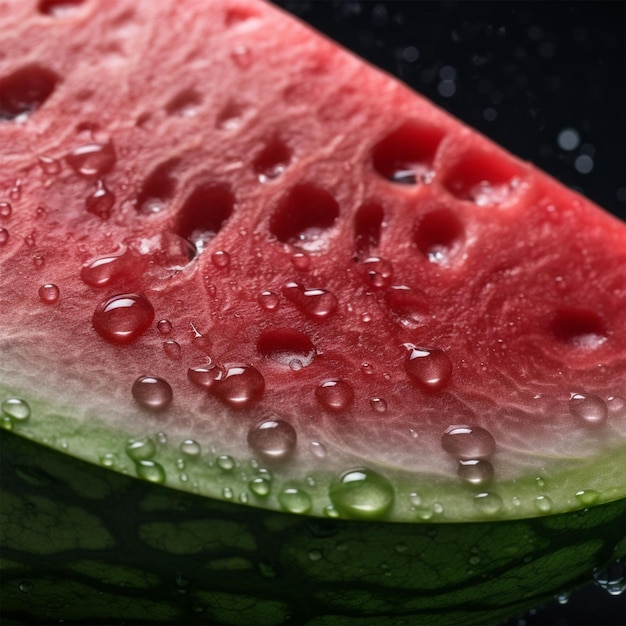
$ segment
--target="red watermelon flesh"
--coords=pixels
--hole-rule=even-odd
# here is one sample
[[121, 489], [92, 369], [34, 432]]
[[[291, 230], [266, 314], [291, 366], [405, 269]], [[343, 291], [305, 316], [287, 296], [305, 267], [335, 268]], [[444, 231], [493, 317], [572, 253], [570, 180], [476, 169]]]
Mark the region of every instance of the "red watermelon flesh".
[[398, 83], [268, 4], [249, 0], [27, 3], [11, 0], [0, 4], [0, 263], [0, 379], [5, 427], [79, 457], [154, 481], [211, 496], [303, 513], [406, 520], [469, 520], [557, 512], [624, 497], [626, 449], [626, 227], [589, 201], [503, 150]]

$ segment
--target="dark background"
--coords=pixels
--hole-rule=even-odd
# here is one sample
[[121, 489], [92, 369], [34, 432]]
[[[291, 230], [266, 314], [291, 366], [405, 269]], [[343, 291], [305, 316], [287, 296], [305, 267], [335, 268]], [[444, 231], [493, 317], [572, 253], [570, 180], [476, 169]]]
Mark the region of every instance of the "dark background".
[[[518, 156], [537, 165], [567, 185], [573, 187], [622, 219], [626, 219], [626, 1], [550, 1], [500, 2], [396, 0], [378, 1], [274, 0], [279, 5], [374, 64], [390, 72], [446, 110], [499, 143]], [[554, 601], [536, 611], [508, 622], [512, 625], [617, 626], [626, 624], [626, 595], [614, 597], [595, 585], [573, 593], [565, 605]], [[578, 140], [577, 145], [559, 145], [559, 135], [568, 128], [576, 132], [565, 135]]]

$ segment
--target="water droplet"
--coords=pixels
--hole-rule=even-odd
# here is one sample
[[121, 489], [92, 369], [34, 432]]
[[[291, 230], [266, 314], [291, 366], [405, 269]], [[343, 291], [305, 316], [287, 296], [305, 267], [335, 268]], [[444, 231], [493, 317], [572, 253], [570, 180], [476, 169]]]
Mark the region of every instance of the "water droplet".
[[9, 233], [7, 229], [0, 227], [0, 245], [4, 245], [8, 242], [9, 238]]
[[252, 54], [250, 50], [247, 46], [243, 45], [237, 45], [231, 53], [231, 57], [237, 66], [242, 69], [248, 69], [252, 63]]
[[0, 202], [0, 217], [3, 218], [8, 218], [11, 216], [12, 212], [12, 206], [10, 203], [6, 202]]
[[309, 271], [310, 267], [311, 260], [309, 255], [305, 253], [301, 252], [297, 252], [291, 256], [291, 260], [292, 264], [296, 270], [301, 271]]
[[385, 413], [387, 409], [387, 404], [385, 400], [379, 397], [374, 397], [370, 399], [370, 405], [373, 411], [377, 413]]
[[135, 380], [132, 389], [132, 395], [136, 402], [143, 408], [155, 412], [163, 411], [169, 407], [173, 399], [173, 392], [171, 386], [162, 378], [151, 376], [141, 376]]
[[24, 580], [26, 581], [21, 581], [18, 586], [20, 592], [25, 593], [30, 593], [33, 589], [33, 585], [30, 581]]
[[168, 437], [166, 433], [161, 431], [160, 431], [156, 433], [156, 439], [158, 443], [162, 445], [166, 445], [168, 442]]
[[57, 302], [59, 298], [60, 292], [58, 287], [54, 284], [47, 283], [41, 286], [38, 291], [38, 294], [41, 301], [47, 304], [53, 304]]
[[290, 457], [293, 453], [296, 447], [297, 439], [297, 435], [295, 430], [291, 424], [281, 419], [275, 419], [271, 418], [261, 421], [249, 430], [247, 438], [248, 445], [265, 461], [283, 461]]
[[393, 268], [390, 262], [385, 259], [377, 257], [371, 257], [364, 260], [362, 266], [364, 271], [369, 285], [376, 289], [382, 289], [388, 287], [391, 283], [393, 272]]
[[593, 577], [597, 585], [606, 591], [612, 596], [618, 596], [623, 594], [626, 590], [626, 558], [624, 556], [607, 567], [594, 569]]
[[250, 481], [249, 486], [251, 492], [255, 495], [261, 497], [265, 497], [269, 495], [271, 490], [271, 482], [267, 478], [260, 476], [256, 476]]
[[327, 410], [335, 412], [343, 411], [350, 407], [354, 400], [354, 390], [350, 384], [341, 380], [331, 380], [324, 382], [317, 387], [315, 391], [315, 396], [318, 402]]
[[475, 485], [481, 485], [488, 482], [493, 479], [494, 471], [493, 466], [488, 461], [481, 459], [469, 459], [465, 460], [461, 459], [458, 466], [457, 471], [458, 476], [465, 482]]
[[100, 464], [106, 467], [112, 468], [116, 466], [118, 462], [117, 455], [110, 453], [106, 453], [101, 455], [99, 459]]
[[182, 355], [182, 349], [179, 343], [173, 340], [165, 340], [163, 344], [164, 353], [172, 360], [180, 360]]
[[131, 441], [126, 447], [126, 453], [131, 459], [138, 462], [140, 461], [147, 460], [154, 456], [156, 452], [156, 443], [150, 438], [147, 437], [142, 439]]
[[301, 514], [306, 514], [312, 509], [312, 502], [310, 496], [304, 490], [293, 487], [289, 487], [281, 491], [278, 497], [279, 502], [282, 508], [290, 513]]
[[536, 497], [534, 502], [536, 509], [542, 513], [549, 513], [552, 509], [552, 503], [551, 499], [547, 496], [543, 495], [540, 495]]
[[119, 294], [106, 299], [97, 306], [92, 319], [93, 326], [97, 333], [103, 337], [108, 342], [119, 345], [127, 345], [138, 339], [151, 325], [154, 318], [154, 310], [151, 304], [142, 294]]
[[167, 335], [168, 334], [172, 331], [173, 327], [170, 321], [165, 319], [161, 319], [157, 324], [157, 328], [159, 332], [163, 335]]
[[38, 254], [33, 257], [33, 264], [37, 267], [42, 267], [45, 263], [45, 259], [43, 255], [39, 254]]
[[419, 387], [421, 391], [428, 393], [438, 393], [447, 387], [451, 378], [453, 367], [451, 360], [443, 350], [437, 349], [427, 349], [419, 348], [411, 344], [404, 344], [408, 351], [407, 358], [405, 362], [405, 369], [412, 381]]
[[570, 594], [566, 592], [563, 592], [555, 596], [556, 601], [561, 605], [565, 605], [568, 603], [570, 598]]
[[339, 512], [347, 517], [363, 519], [374, 519], [383, 517], [393, 506], [394, 498], [394, 489], [388, 480], [381, 475], [367, 468], [355, 468], [345, 472], [331, 484], [329, 495], [332, 503]]
[[24, 237], [24, 241], [26, 245], [30, 247], [34, 247], [36, 242], [35, 240], [34, 233], [31, 233]]
[[231, 487], [224, 487], [222, 491], [222, 495], [225, 500], [232, 500], [234, 497], [234, 493]]
[[491, 456], [495, 450], [496, 444], [494, 438], [486, 429], [476, 426], [457, 425], [448, 427], [442, 436], [441, 441], [442, 448], [447, 452], [458, 459], [466, 461], [481, 459]]
[[225, 402], [236, 408], [245, 407], [260, 400], [263, 394], [265, 387], [265, 381], [263, 376], [257, 369], [250, 365], [240, 364], [231, 364], [218, 372], [213, 384], [210, 387], [210, 391]]
[[221, 455], [216, 458], [216, 463], [219, 468], [225, 471], [230, 471], [234, 469], [236, 465], [236, 463], [233, 457], [229, 455]]
[[97, 188], [92, 195], [88, 196], [85, 201], [85, 207], [86, 211], [106, 221], [110, 217], [110, 213], [115, 203], [115, 194], [106, 187], [103, 181], [98, 181]]
[[61, 166], [60, 162], [56, 159], [52, 157], [45, 155], [41, 155], [37, 157], [40, 166], [44, 174], [52, 176], [59, 174], [61, 170]]
[[15, 181], [14, 186], [10, 188], [9, 193], [9, 199], [14, 202], [18, 202], [21, 198], [22, 194], [22, 184], [19, 179]]
[[104, 287], [116, 280], [123, 280], [127, 281], [135, 279], [141, 276], [147, 266], [147, 261], [143, 256], [132, 250], [123, 247], [120, 251], [97, 257], [91, 260], [81, 268], [81, 279], [87, 284], [93, 287]]
[[581, 490], [575, 493], [576, 497], [583, 505], [587, 506], [591, 506], [597, 502], [600, 498], [600, 494], [597, 490], [589, 489], [587, 490]]
[[200, 387], [208, 389], [214, 384], [217, 378], [221, 374], [221, 370], [212, 364], [205, 365], [197, 366], [188, 369], [188, 379], [194, 384]]
[[88, 178], [93, 178], [100, 177], [111, 171], [116, 162], [116, 156], [112, 143], [103, 144], [94, 143], [81, 146], [75, 149], [67, 155], [66, 160], [72, 169], [81, 176]]
[[183, 454], [192, 457], [198, 457], [201, 453], [201, 448], [200, 444], [196, 441], [192, 439], [186, 439], [180, 444], [179, 448]]
[[596, 426], [600, 425], [605, 422], [608, 416], [608, 408], [606, 402], [596, 395], [588, 394], [572, 393], [569, 402], [569, 408], [572, 415], [578, 419], [589, 425]]
[[219, 250], [212, 253], [211, 258], [213, 264], [216, 268], [223, 269], [229, 266], [231, 261], [230, 255], [225, 251]]
[[306, 289], [298, 283], [294, 282], [288, 282], [283, 289], [283, 293], [285, 297], [295, 304], [303, 313], [314, 319], [321, 320], [325, 319], [331, 315], [336, 311], [338, 304], [336, 296], [332, 292], [322, 289]]
[[502, 498], [497, 493], [489, 492], [483, 492], [474, 496], [474, 504], [484, 513], [490, 515], [494, 515], [500, 511], [503, 505]]
[[31, 410], [29, 404], [24, 400], [17, 398], [8, 398], [2, 402], [1, 406], [3, 415], [15, 421], [22, 422], [28, 420], [31, 414]]
[[311, 451], [314, 456], [321, 459], [326, 457], [327, 451], [324, 445], [320, 442], [316, 441], [312, 441], [310, 444]]
[[138, 477], [151, 483], [164, 484], [166, 480], [166, 474], [164, 468], [158, 463], [154, 461], [143, 459], [145, 460], [140, 460], [135, 463], [136, 472]]
[[258, 301], [261, 307], [268, 311], [273, 311], [277, 309], [279, 305], [279, 299], [278, 295], [273, 292], [269, 291], [263, 291], [259, 296]]

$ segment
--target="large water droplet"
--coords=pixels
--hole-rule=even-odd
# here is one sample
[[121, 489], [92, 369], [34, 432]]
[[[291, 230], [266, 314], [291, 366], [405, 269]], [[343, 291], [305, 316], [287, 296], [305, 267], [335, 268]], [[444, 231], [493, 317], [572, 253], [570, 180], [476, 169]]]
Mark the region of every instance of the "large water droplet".
[[28, 420], [31, 414], [31, 410], [29, 404], [24, 400], [17, 398], [8, 398], [2, 402], [1, 406], [3, 415], [15, 421], [22, 422]]
[[162, 378], [151, 376], [141, 376], [135, 380], [132, 389], [132, 395], [136, 402], [143, 408], [155, 412], [163, 411], [168, 408], [173, 399], [173, 392], [171, 386]]
[[131, 280], [140, 276], [144, 271], [147, 264], [144, 258], [140, 254], [130, 249], [124, 248], [117, 252], [100, 256], [93, 259], [83, 266], [81, 270], [81, 279], [87, 284], [93, 287], [104, 287], [116, 280]]
[[362, 265], [368, 284], [375, 289], [382, 289], [388, 287], [391, 282], [393, 274], [393, 268], [390, 262], [385, 259], [377, 257], [370, 257], [363, 261]]
[[270, 461], [282, 461], [288, 459], [293, 453], [296, 447], [297, 439], [297, 435], [295, 430], [292, 425], [281, 419], [270, 418], [262, 421], [249, 430], [247, 438], [248, 444], [263, 460]]
[[154, 310], [151, 304], [142, 294], [119, 294], [106, 299], [97, 306], [92, 319], [93, 327], [104, 339], [113, 344], [126, 345], [136, 341], [150, 326], [154, 318]]
[[626, 557], [623, 557], [606, 567], [593, 569], [593, 577], [596, 584], [613, 596], [618, 596], [623, 594], [626, 590]]
[[439, 349], [427, 349], [419, 348], [411, 344], [404, 344], [408, 350], [408, 354], [405, 363], [405, 368], [412, 381], [423, 391], [427, 393], [436, 393], [441, 391], [448, 386], [452, 374], [453, 366], [451, 361], [445, 352]]
[[88, 196], [85, 201], [85, 207], [86, 211], [104, 220], [108, 219], [115, 202], [115, 194], [106, 187], [103, 181], [98, 181], [97, 188], [92, 195]]
[[341, 514], [347, 517], [362, 519], [374, 519], [383, 517], [391, 508], [394, 502], [394, 491], [390, 482], [383, 476], [367, 468], [355, 468], [345, 472], [331, 484], [329, 495], [332, 503]]
[[477, 494], [474, 498], [474, 502], [478, 509], [484, 513], [490, 515], [494, 515], [500, 511], [503, 505], [503, 501], [499, 494], [492, 492], [484, 492]]
[[72, 169], [78, 174], [87, 178], [96, 178], [101, 177], [111, 171], [116, 162], [116, 156], [112, 143], [103, 144], [97, 143], [92, 144], [84, 145], [77, 148], [67, 155], [66, 160]]
[[481, 485], [487, 483], [493, 478], [494, 470], [490, 462], [482, 459], [470, 459], [466, 460], [460, 459], [457, 471], [458, 476], [465, 482], [475, 485]]
[[496, 444], [492, 435], [484, 428], [477, 426], [472, 426], [458, 425], [447, 428], [441, 439], [442, 448], [457, 459], [467, 461], [481, 459], [491, 456], [495, 450]]
[[260, 400], [263, 394], [265, 387], [265, 381], [263, 376], [257, 369], [250, 365], [240, 364], [231, 364], [220, 370], [215, 378], [214, 384], [210, 386], [211, 392], [225, 402], [236, 408], [242, 408], [250, 405]]
[[303, 313], [314, 319], [321, 320], [325, 319], [331, 315], [336, 311], [338, 304], [336, 296], [332, 292], [322, 289], [306, 289], [300, 284], [296, 282], [288, 282], [283, 289], [283, 293], [285, 297], [295, 304]]
[[304, 490], [293, 487], [290, 487], [282, 490], [279, 495], [278, 498], [280, 504], [283, 509], [291, 513], [300, 514], [306, 514], [312, 509], [312, 502], [310, 496]]
[[153, 439], [147, 437], [142, 439], [131, 441], [126, 447], [126, 453], [131, 459], [138, 462], [140, 461], [149, 459], [156, 454], [156, 445]]
[[40, 300], [44, 303], [49, 304], [53, 304], [57, 302], [59, 298], [60, 293], [59, 289], [57, 285], [48, 283], [43, 285], [39, 287], [38, 293]]
[[606, 402], [598, 396], [591, 394], [572, 393], [569, 402], [569, 408], [572, 415], [583, 422], [589, 425], [596, 426], [600, 425], [605, 422], [608, 416], [608, 408]]
[[315, 391], [315, 396], [319, 403], [327, 410], [336, 412], [340, 412], [345, 410], [351, 406], [354, 400], [354, 390], [350, 384], [341, 380], [332, 380], [324, 382], [317, 387]]
[[592, 489], [583, 490], [577, 491], [575, 495], [578, 500], [586, 507], [591, 506], [596, 503], [599, 499], [601, 494], [597, 491]]
[[136, 472], [138, 477], [149, 482], [160, 484], [164, 484], [166, 480], [166, 473], [161, 464], [151, 460], [140, 460], [135, 463]]

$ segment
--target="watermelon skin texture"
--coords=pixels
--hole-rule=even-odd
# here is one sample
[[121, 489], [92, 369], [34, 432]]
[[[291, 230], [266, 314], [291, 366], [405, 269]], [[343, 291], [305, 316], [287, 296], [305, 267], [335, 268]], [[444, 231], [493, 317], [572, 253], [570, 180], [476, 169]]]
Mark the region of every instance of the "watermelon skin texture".
[[[5, 423], [29, 437], [121, 471], [220, 498], [234, 491], [256, 505], [321, 515], [379, 516], [414, 522], [435, 515], [450, 521], [555, 513], [623, 496], [625, 343], [624, 226], [575, 193], [497, 147], [402, 86], [262, 3], [212, 3], [200, 11], [198, 4], [80, 4], [70, 16], [33, 15], [33, 6], [3, 3], [9, 54], [3, 61], [3, 125], [6, 203], [12, 205], [1, 255], [10, 272], [4, 273], [2, 310], [5, 399], [22, 398], [31, 406], [31, 418], [19, 420], [7, 409]], [[248, 462], [271, 464], [272, 493], [259, 498], [220, 465]], [[140, 376], [158, 377], [174, 389], [169, 409], [157, 412], [132, 395], [133, 384]], [[104, 308], [121, 301], [134, 302], [141, 318], [123, 340], [106, 330]], [[363, 508], [345, 492], [346, 474], [366, 466], [361, 478], [377, 505]], [[72, 40], [74, 51], [96, 41], [97, 72], [71, 52], [42, 65], [62, 40]], [[207, 460], [180, 479], [180, 444], [197, 441]], [[208, 394], [188, 379], [188, 368], [209, 362], [220, 372]], [[278, 419], [278, 462], [254, 430], [266, 419]], [[461, 451], [442, 441], [454, 428], [469, 428], [479, 448]], [[460, 461], [479, 462], [478, 489], [469, 489], [457, 474]], [[108, 254], [114, 272], [104, 284], [84, 276], [102, 260]], [[161, 23], [177, 23], [188, 35], [182, 42], [161, 33]], [[22, 315], [13, 314], [17, 302], [33, 302]], [[418, 493], [423, 506], [411, 504], [411, 493]]]

